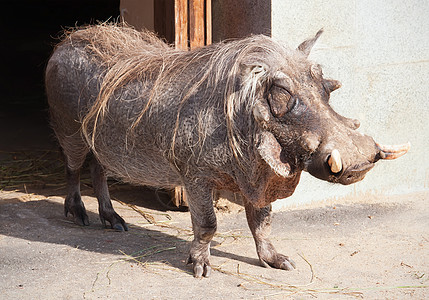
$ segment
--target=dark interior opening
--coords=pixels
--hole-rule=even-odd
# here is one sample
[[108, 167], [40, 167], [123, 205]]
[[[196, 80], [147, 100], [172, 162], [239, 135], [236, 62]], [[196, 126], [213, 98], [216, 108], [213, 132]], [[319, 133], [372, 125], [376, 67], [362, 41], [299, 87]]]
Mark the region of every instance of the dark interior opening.
[[158, 35], [166, 40], [169, 44], [174, 44], [175, 40], [175, 21], [174, 0], [155, 0], [154, 3], [154, 30]]
[[[2, 39], [0, 47], [2, 61], [0, 85], [1, 89], [0, 106], [0, 150], [7, 150], [14, 149], [19, 139], [27, 148], [38, 147], [38, 143], [53, 139], [44, 135], [52, 135], [48, 127], [47, 104], [44, 87], [44, 71], [49, 57], [63, 30], [67, 28], [89, 24], [94, 24], [98, 21], [117, 20], [119, 13], [120, 0], [76, 0], [48, 1], [22, 0], [20, 1], [9, 1], [2, 3], [1, 34]], [[42, 130], [48, 128], [40, 133], [35, 129]], [[38, 140], [34, 135], [39, 134]]]
[[119, 15], [119, 0], [96, 0], [86, 1], [82, 0], [62, 1], [41, 1], [27, 0], [25, 1], [8, 1], [2, 4], [4, 13], [1, 19], [3, 23], [1, 27], [2, 32], [1, 55], [3, 61], [1, 70], [2, 74], [1, 87], [3, 97], [1, 98], [2, 108], [18, 107], [22, 109], [31, 108], [45, 108], [45, 102], [43, 80], [45, 67], [54, 46], [64, 28], [94, 23], [111, 19], [116, 19]]

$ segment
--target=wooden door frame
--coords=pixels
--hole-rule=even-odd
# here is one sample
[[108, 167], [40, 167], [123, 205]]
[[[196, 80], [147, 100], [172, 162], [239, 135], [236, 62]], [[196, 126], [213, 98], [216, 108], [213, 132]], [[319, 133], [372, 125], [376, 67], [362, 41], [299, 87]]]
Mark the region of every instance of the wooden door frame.
[[212, 43], [212, 5], [211, 0], [174, 0], [175, 14], [175, 46], [180, 49], [192, 49], [204, 46]]

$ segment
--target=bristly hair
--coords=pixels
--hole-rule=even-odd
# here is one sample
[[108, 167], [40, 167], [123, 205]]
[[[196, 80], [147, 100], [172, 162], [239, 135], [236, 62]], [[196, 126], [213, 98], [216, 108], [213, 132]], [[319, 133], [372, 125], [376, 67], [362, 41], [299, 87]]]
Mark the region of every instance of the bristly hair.
[[[171, 146], [171, 153], [174, 157], [175, 140], [179, 125], [181, 110], [186, 101], [199, 89], [205, 89], [208, 96], [204, 101], [215, 101], [213, 95], [209, 91], [223, 89], [223, 103], [229, 144], [236, 159], [248, 165], [243, 157], [242, 148], [249, 142], [242, 136], [236, 122], [236, 112], [243, 109], [251, 116], [255, 101], [261, 86], [265, 84], [276, 71], [276, 63], [284, 59], [286, 48], [274, 42], [268, 37], [260, 35], [224, 43], [219, 43], [189, 51], [178, 50], [167, 44], [152, 33], [147, 31], [139, 32], [124, 24], [100, 24], [73, 31], [65, 36], [62, 43], [67, 43], [84, 45], [86, 50], [92, 54], [94, 60], [106, 70], [103, 76], [99, 93], [96, 101], [82, 121], [82, 133], [92, 149], [96, 152], [94, 142], [98, 125], [103, 119], [107, 110], [108, 102], [112, 101], [114, 92], [131, 81], [138, 80], [144, 82], [152, 82], [150, 97], [146, 105], [134, 122], [130, 130], [136, 127], [141, 119], [148, 110], [159, 89], [180, 76], [189, 65], [196, 63], [203, 63], [199, 73], [195, 75], [194, 81], [182, 93]], [[199, 134], [204, 135], [204, 124], [199, 124]], [[247, 65], [249, 72], [243, 70]]]

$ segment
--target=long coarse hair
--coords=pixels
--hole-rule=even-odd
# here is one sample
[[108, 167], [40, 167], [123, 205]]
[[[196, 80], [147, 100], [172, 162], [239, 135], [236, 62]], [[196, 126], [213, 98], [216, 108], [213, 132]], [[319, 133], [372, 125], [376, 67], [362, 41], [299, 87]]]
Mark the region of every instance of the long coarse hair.
[[[135, 80], [151, 82], [150, 97], [145, 106], [134, 121], [131, 129], [136, 127], [150, 107], [152, 102], [156, 97], [159, 89], [175, 80], [180, 80], [180, 75], [192, 64], [200, 64], [199, 71], [181, 93], [180, 105], [177, 114], [171, 149], [174, 156], [175, 139], [179, 124], [182, 105], [199, 89], [213, 90], [221, 88], [223, 96], [220, 100], [209, 94], [208, 98], [204, 99], [209, 106], [212, 101], [223, 101], [224, 113], [227, 130], [228, 142], [235, 157], [240, 161], [247, 161], [243, 156], [242, 145], [247, 144], [246, 137], [241, 136], [236, 120], [238, 111], [245, 112], [248, 118], [252, 113], [252, 109], [260, 90], [270, 79], [276, 71], [276, 63], [286, 56], [287, 49], [266, 36], [260, 35], [253, 36], [243, 39], [219, 43], [189, 51], [178, 50], [165, 42], [149, 31], [138, 32], [126, 24], [99, 24], [71, 31], [65, 35], [62, 43], [69, 43], [84, 46], [96, 63], [100, 65], [104, 71], [99, 93], [95, 102], [83, 118], [82, 123], [82, 132], [92, 150], [96, 152], [94, 141], [96, 134], [97, 126], [105, 116], [108, 104], [116, 90]], [[204, 132], [204, 124], [200, 124], [199, 129]]]

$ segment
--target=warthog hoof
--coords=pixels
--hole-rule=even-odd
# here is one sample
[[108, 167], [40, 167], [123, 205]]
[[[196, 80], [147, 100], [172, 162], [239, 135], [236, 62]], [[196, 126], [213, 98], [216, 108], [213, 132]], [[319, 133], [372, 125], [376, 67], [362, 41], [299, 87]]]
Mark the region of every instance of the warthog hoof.
[[64, 208], [64, 213], [66, 217], [67, 217], [69, 213], [73, 216], [73, 222], [81, 226], [88, 226], [89, 224], [89, 219], [86, 210], [82, 201], [79, 195], [76, 195], [72, 197], [68, 196], [65, 201]]
[[261, 264], [265, 267], [271, 267], [286, 270], [292, 270], [296, 268], [296, 263], [287, 256], [277, 253], [268, 259], [260, 259]]
[[210, 277], [212, 269], [210, 265], [208, 257], [206, 258], [199, 257], [198, 259], [192, 258], [191, 254], [187, 259], [187, 264], [193, 264], [193, 270], [195, 279], [196, 278], [201, 278], [202, 276], [206, 277]]
[[100, 212], [100, 219], [103, 225], [106, 227], [106, 221], [107, 221], [111, 224], [111, 228], [116, 230], [119, 231], [128, 231], [128, 227], [123, 218], [118, 215], [115, 211], [103, 211], [105, 212]]

